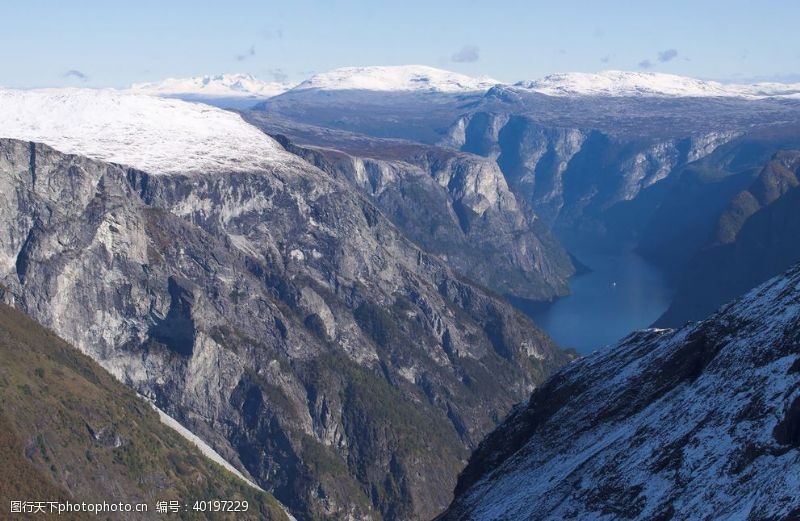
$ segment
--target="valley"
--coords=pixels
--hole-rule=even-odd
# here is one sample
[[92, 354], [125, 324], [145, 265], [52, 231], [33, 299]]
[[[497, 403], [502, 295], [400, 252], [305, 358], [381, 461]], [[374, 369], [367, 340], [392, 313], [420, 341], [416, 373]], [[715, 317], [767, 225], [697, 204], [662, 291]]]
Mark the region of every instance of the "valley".
[[576, 246], [570, 248], [570, 242], [564, 241], [565, 246], [585, 268], [572, 278], [569, 285], [570, 294], [550, 303], [534, 302], [512, 298], [511, 301], [527, 314], [562, 347], [575, 349], [580, 355], [586, 355], [614, 344], [633, 331], [650, 327], [667, 309], [672, 299], [672, 292], [662, 271], [635, 252], [630, 245], [613, 241], [595, 240], [575, 241]]
[[[755, 178], [774, 153], [793, 146], [800, 134], [788, 120], [800, 114], [800, 105], [788, 87], [728, 86], [666, 75], [611, 73], [605, 76], [557, 75], [537, 82], [491, 86], [480, 99], [470, 86], [456, 96], [451, 89], [374, 91], [326, 79], [278, 96], [241, 114], [309, 162], [349, 180], [373, 198], [390, 219], [426, 250], [436, 253], [458, 271], [510, 299], [561, 345], [585, 354], [615, 342], [632, 331], [657, 323], [673, 326], [701, 317], [737, 294], [708, 287], [706, 308], [681, 305], [683, 315], [667, 310], [693, 260], [709, 243], [728, 206]], [[460, 177], [440, 167], [455, 149], [462, 164], [494, 166], [491, 175]], [[504, 221], [519, 220], [522, 214], [533, 235], [525, 247]], [[427, 117], [416, 116], [397, 126], [398, 113], [422, 115], [431, 106], [438, 107]], [[480, 179], [470, 195], [463, 180]], [[533, 252], [534, 264], [525, 264], [521, 251]], [[367, 73], [380, 75], [382, 70], [359, 69], [361, 83]], [[593, 81], [605, 87], [599, 92], [590, 87]], [[581, 274], [581, 262], [592, 269]], [[402, 126], [413, 120], [414, 130]]]
[[[684, 475], [697, 478], [699, 491], [713, 489], [713, 479], [696, 468], [684, 454], [710, 436], [704, 417], [730, 429], [738, 444], [728, 452], [702, 452], [722, 465], [761, 475], [766, 457], [792, 468], [797, 420], [784, 406], [793, 391], [795, 366], [800, 165], [800, 87], [789, 85], [730, 85], [656, 73], [566, 74], [511, 85], [423, 66], [347, 67], [313, 75], [301, 83], [264, 82], [247, 75], [218, 75], [135, 84], [131, 89], [0, 89], [0, 292], [3, 314], [21, 313], [74, 346], [126, 388], [152, 402], [260, 488], [264, 511], [282, 519], [285, 510], [301, 521], [531, 518], [539, 508], [553, 519], [611, 508], [616, 515], [640, 519], [704, 513], [684, 486]], [[648, 445], [648, 433], [667, 431], [693, 396], [703, 396], [682, 436], [663, 435], [661, 448]], [[793, 497], [773, 508], [763, 497], [778, 498], [779, 480], [769, 480], [756, 511], [783, 514], [796, 507]], [[639, 474], [632, 487], [613, 463], [624, 456]], [[775, 378], [774, 394], [748, 394], [766, 375]], [[17, 446], [34, 438], [29, 426], [16, 429]], [[553, 484], [515, 489], [529, 475]], [[749, 448], [741, 428], [758, 434], [759, 446]], [[62, 479], [38, 466], [36, 481]], [[743, 481], [731, 478], [725, 486], [740, 494]], [[27, 402], [15, 391], [20, 419]], [[735, 509], [718, 493], [719, 508]], [[714, 403], [739, 405], [715, 412]], [[647, 493], [666, 482], [663, 494]], [[591, 459], [596, 446], [604, 461]]]

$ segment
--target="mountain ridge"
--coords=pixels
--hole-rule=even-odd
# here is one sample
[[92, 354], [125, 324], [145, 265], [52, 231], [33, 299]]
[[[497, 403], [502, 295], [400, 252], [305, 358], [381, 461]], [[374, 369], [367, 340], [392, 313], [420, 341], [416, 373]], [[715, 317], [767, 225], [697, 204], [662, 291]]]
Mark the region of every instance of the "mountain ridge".
[[[506, 301], [458, 275], [438, 259], [413, 245], [364, 195], [299, 159], [287, 167], [260, 171], [154, 175], [77, 156], [64, 155], [44, 145], [0, 139], [1, 233], [0, 271], [14, 303], [100, 361], [104, 367], [206, 441], [229, 462], [249, 473], [260, 486], [273, 492], [296, 515], [309, 519], [427, 519], [445, 507], [464, 454], [506, 410], [555, 368], [571, 359]], [[380, 399], [381, 407], [369, 407], [371, 399]]]
[[[496, 164], [480, 157], [443, 148], [383, 141], [382, 154], [374, 149], [369, 158], [332, 149], [297, 145], [282, 136], [275, 135], [284, 147], [319, 168], [351, 183], [371, 197], [387, 216], [411, 239], [425, 250], [439, 256], [458, 272], [498, 293], [532, 299], [548, 300], [568, 292], [566, 281], [574, 272], [572, 261], [538, 217], [511, 192]], [[401, 149], [396, 158], [392, 145]]]
[[618, 345], [569, 364], [511, 413], [504, 423], [482, 442], [459, 479], [454, 502], [438, 520], [552, 519], [604, 517], [634, 519], [792, 519], [800, 513], [800, 498], [794, 492], [800, 460], [800, 440], [797, 435], [800, 374], [800, 264], [726, 305], [704, 321], [689, 324], [678, 330], [654, 329], [632, 333]]
[[207, 75], [184, 78], [168, 78], [158, 81], [134, 83], [129, 89], [135, 92], [168, 96], [190, 95], [199, 98], [225, 97], [229, 98], [242, 97], [264, 99], [279, 95], [290, 90], [323, 90], [412, 91], [449, 93], [487, 91], [496, 84], [557, 97], [576, 96], [637, 97], [730, 97], [746, 99], [785, 98], [800, 98], [800, 83], [776, 82], [736, 83], [702, 79], [690, 76], [656, 72], [609, 70], [597, 72], [565, 72], [548, 74], [537, 79], [506, 82], [496, 80], [488, 76], [471, 76], [456, 72], [424, 65], [387, 65], [342, 67], [314, 74], [298, 83], [260, 80], [251, 74], [237, 73]]
[[800, 230], [800, 222], [796, 211], [800, 202], [800, 150], [781, 150], [773, 155], [750, 186], [733, 197], [718, 219], [716, 228], [707, 240], [687, 262], [677, 280], [675, 297], [671, 305], [655, 324], [673, 326], [708, 313], [722, 302], [734, 298], [791, 266], [800, 259], [800, 251], [796, 239]]
[[268, 98], [282, 93], [294, 87], [293, 83], [276, 81], [265, 81], [257, 78], [250, 74], [240, 73], [224, 73], [222, 74], [197, 76], [185, 78], [168, 78], [158, 81], [134, 83], [129, 88], [132, 92], [155, 95], [180, 97], [185, 96], [199, 98], [250, 98], [256, 100]]

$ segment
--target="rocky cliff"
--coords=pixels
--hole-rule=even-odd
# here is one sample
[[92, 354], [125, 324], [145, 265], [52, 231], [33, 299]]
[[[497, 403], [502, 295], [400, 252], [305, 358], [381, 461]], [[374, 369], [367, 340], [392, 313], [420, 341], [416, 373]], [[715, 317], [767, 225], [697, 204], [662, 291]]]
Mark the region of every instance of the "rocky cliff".
[[0, 140], [0, 275], [12, 303], [92, 356], [114, 375], [170, 413], [282, 501], [300, 519], [428, 519], [446, 506], [458, 471], [467, 452], [513, 404], [569, 358], [508, 304], [453, 273], [444, 263], [407, 240], [366, 197], [303, 161], [285, 159], [250, 170], [181, 173], [164, 170], [158, 175], [62, 153], [40, 144]]
[[505, 178], [494, 162], [469, 154], [457, 153], [443, 148], [371, 139], [380, 152], [370, 150], [367, 157], [346, 153], [334, 149], [297, 145], [284, 138], [279, 138], [288, 150], [335, 177], [353, 185], [370, 197], [381, 210], [405, 235], [430, 253], [437, 255], [457, 271], [499, 293], [537, 300], [548, 300], [568, 293], [567, 280], [574, 272], [572, 261], [527, 204], [520, 201], [509, 188]]
[[503, 112], [474, 112], [463, 116], [451, 127], [443, 142], [447, 146], [481, 155], [496, 160], [513, 191], [549, 224], [561, 228], [602, 227], [604, 213], [615, 204], [634, 199], [644, 190], [665, 179], [678, 167], [703, 157], [735, 136], [735, 131], [713, 131], [676, 136], [621, 135], [589, 126], [566, 126], [540, 121], [532, 115]]

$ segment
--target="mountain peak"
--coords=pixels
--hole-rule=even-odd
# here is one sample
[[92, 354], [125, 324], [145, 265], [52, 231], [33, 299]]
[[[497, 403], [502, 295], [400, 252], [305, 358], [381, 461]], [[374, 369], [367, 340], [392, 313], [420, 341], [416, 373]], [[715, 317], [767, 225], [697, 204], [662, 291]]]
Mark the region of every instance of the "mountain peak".
[[403, 91], [454, 93], [486, 91], [498, 82], [488, 77], [472, 77], [458, 73], [421, 65], [344, 67], [315, 75], [296, 86], [293, 90], [342, 90]]

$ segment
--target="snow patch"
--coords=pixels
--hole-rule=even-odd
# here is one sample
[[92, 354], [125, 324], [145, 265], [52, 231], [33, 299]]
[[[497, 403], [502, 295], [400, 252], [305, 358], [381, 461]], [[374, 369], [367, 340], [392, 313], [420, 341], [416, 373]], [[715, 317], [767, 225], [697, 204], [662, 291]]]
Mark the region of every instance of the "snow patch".
[[398, 369], [398, 374], [409, 382], [413, 384], [417, 384], [417, 372], [416, 367], [410, 366], [408, 367], [402, 367]]

